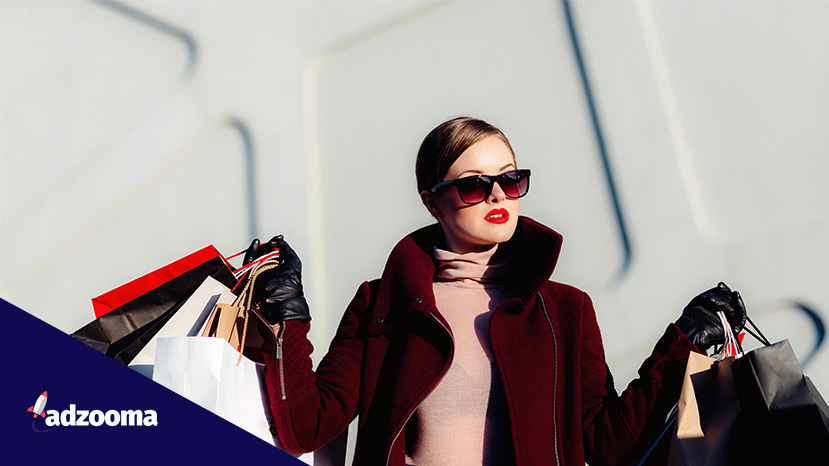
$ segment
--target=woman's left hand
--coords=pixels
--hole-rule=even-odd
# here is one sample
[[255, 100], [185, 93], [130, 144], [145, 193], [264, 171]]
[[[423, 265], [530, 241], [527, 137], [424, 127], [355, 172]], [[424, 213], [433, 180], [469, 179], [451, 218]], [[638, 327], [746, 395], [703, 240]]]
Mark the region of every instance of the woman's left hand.
[[717, 314], [721, 310], [725, 315], [735, 334], [740, 332], [744, 326], [747, 318], [746, 309], [739, 292], [733, 291], [725, 284], [720, 282], [717, 287], [708, 290], [695, 297], [684, 309], [676, 324], [700, 350], [707, 351], [712, 345], [724, 343], [725, 337], [722, 324]]

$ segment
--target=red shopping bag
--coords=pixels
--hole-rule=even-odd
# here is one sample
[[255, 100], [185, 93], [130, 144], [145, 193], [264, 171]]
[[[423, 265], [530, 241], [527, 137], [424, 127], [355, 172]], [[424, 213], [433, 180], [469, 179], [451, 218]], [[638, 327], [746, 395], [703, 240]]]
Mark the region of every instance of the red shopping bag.
[[124, 285], [93, 300], [104, 305], [95, 313], [104, 312], [98, 317], [70, 335], [76, 339], [124, 364], [128, 364], [166, 323], [172, 318], [181, 306], [204, 281], [210, 276], [229, 288], [236, 284], [237, 280], [227, 262], [214, 247], [209, 246], [171, 264]]
[[222, 263], [232, 270], [232, 268], [214, 246], [210, 245], [163, 267], [92, 299], [93, 308], [96, 318], [100, 317], [117, 308], [160, 286], [213, 259], [220, 258]]

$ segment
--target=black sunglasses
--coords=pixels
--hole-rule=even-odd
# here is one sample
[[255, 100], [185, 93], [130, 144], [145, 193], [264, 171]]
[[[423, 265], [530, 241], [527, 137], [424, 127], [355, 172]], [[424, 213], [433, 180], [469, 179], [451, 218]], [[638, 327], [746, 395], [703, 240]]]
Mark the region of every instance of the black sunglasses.
[[495, 182], [497, 182], [507, 197], [511, 199], [517, 199], [526, 195], [529, 189], [529, 178], [531, 173], [529, 169], [509, 171], [498, 175], [476, 175], [440, 182], [429, 190], [432, 194], [450, 186], [456, 186], [461, 201], [467, 204], [477, 204], [482, 202], [490, 196]]

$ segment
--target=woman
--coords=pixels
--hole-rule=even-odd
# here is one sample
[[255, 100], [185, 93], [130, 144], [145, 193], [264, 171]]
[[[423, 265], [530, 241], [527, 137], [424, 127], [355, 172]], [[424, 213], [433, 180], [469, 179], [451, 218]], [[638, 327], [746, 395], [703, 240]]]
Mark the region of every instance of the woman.
[[677, 398], [688, 353], [703, 350], [724, 339], [716, 310], [724, 310], [735, 330], [742, 328], [746, 313], [739, 295], [722, 284], [694, 298], [666, 331], [640, 369], [640, 377], [618, 395], [604, 358], [601, 336], [590, 299], [583, 291], [549, 280], [563, 242], [560, 234], [519, 214], [520, 198], [528, 192], [530, 171], [519, 169], [509, 142], [500, 130], [478, 119], [456, 118], [439, 125], [423, 141], [416, 163], [417, 182], [423, 204], [438, 221], [403, 238], [392, 251], [381, 279], [363, 283], [345, 313], [329, 350], [314, 373], [310, 356], [312, 346], [306, 337], [311, 316], [302, 293], [299, 258], [280, 236], [261, 246], [255, 239], [245, 256], [247, 262], [278, 246], [286, 263], [262, 276], [254, 295], [267, 319], [277, 328], [276, 348], [269, 348], [265, 376], [278, 436], [288, 451], [311, 452], [336, 437], [359, 415], [354, 465], [510, 464], [541, 465], [624, 464], [661, 424]]

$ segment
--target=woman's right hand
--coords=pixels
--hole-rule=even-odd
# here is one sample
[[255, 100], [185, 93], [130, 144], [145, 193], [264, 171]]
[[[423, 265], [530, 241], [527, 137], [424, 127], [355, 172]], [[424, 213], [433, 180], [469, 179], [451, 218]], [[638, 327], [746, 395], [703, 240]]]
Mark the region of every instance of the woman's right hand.
[[260, 257], [279, 248], [280, 265], [272, 269], [262, 272], [258, 277], [254, 285], [253, 300], [259, 304], [259, 308], [269, 324], [274, 325], [289, 320], [299, 320], [305, 322], [311, 321], [310, 312], [303, 291], [301, 280], [301, 262], [296, 253], [280, 235], [273, 238], [267, 243], [260, 245], [258, 239], [253, 240], [244, 257], [243, 264], [247, 264]]

